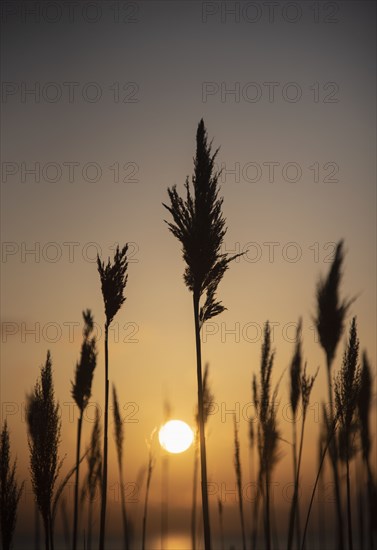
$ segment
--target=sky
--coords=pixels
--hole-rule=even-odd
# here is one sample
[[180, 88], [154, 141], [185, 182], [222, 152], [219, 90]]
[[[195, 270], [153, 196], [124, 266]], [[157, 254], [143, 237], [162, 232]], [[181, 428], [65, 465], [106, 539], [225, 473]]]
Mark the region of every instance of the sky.
[[[375, 373], [376, 360], [376, 151], [375, 3], [359, 1], [317, 2], [177, 2], [156, 0], [135, 2], [2, 2], [1, 254], [1, 421], [7, 418], [19, 478], [27, 480], [20, 506], [17, 534], [19, 543], [33, 532], [32, 496], [29, 478], [25, 400], [34, 385], [49, 348], [52, 355], [55, 391], [61, 407], [63, 472], [74, 463], [77, 413], [69, 391], [81, 345], [82, 311], [91, 307], [96, 324], [99, 352], [90, 407], [84, 422], [83, 441], [89, 440], [95, 402], [102, 410], [104, 394], [103, 305], [95, 259], [112, 257], [116, 244], [130, 243], [126, 301], [110, 330], [110, 383], [116, 385], [124, 416], [126, 434], [125, 475], [130, 487], [130, 512], [139, 533], [145, 488], [138, 477], [149, 456], [145, 441], [164, 420], [163, 402], [169, 400], [173, 416], [193, 425], [196, 403], [195, 345], [191, 296], [184, 284], [180, 245], [167, 230], [167, 188], [175, 184], [181, 192], [186, 178], [192, 174], [196, 127], [203, 116], [213, 147], [221, 147], [217, 157], [227, 228], [222, 251], [247, 253], [231, 265], [217, 292], [228, 310], [205, 325], [202, 332], [203, 360], [210, 365], [210, 380], [216, 405], [208, 423], [207, 444], [209, 478], [214, 485], [210, 501], [214, 530], [218, 529], [217, 497], [226, 503], [225, 530], [230, 541], [237, 545], [237, 511], [233, 457], [233, 413], [239, 423], [246, 492], [249, 477], [248, 430], [252, 376], [259, 368], [263, 324], [270, 320], [276, 352], [273, 380], [280, 381], [279, 423], [283, 437], [290, 442], [292, 425], [288, 408], [289, 366], [298, 318], [303, 317], [303, 347], [309, 373], [320, 367], [313, 391], [303, 463], [303, 498], [307, 497], [316, 464], [320, 409], [327, 393], [324, 356], [313, 331], [316, 281], [328, 271], [337, 241], [344, 239], [346, 253], [342, 289], [343, 297], [356, 297], [346, 321], [357, 315], [361, 349], [366, 349]], [[169, 534], [179, 538], [170, 544], [176, 550], [188, 532], [192, 489], [193, 449], [169, 459]], [[292, 479], [291, 445], [281, 442], [281, 458], [274, 472], [278, 526], [283, 525], [288, 509], [285, 490]], [[156, 466], [151, 491], [150, 536], [159, 544], [162, 452], [156, 442]], [[109, 499], [109, 533], [120, 533], [119, 508], [115, 491]], [[111, 437], [109, 485], [118, 483], [115, 446]], [[346, 333], [337, 351], [335, 370], [340, 368]], [[66, 493], [67, 509], [71, 514], [71, 494]], [[59, 517], [57, 531], [63, 533]]]

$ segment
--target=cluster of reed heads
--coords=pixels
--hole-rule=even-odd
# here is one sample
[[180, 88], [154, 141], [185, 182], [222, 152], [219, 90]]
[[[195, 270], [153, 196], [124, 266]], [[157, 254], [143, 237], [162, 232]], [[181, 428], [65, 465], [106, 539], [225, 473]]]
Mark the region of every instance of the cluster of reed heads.
[[[328, 386], [328, 406], [323, 405], [318, 460], [318, 471], [312, 480], [313, 490], [306, 509], [299, 501], [305, 428], [311, 393], [318, 373], [318, 368], [310, 374], [303, 356], [300, 318], [290, 368], [290, 403], [293, 414], [291, 449], [294, 485], [286, 536], [286, 550], [306, 548], [308, 528], [315, 494], [321, 482], [325, 460], [330, 465], [334, 488], [335, 510], [334, 533], [322, 547], [353, 550], [357, 539], [359, 548], [377, 548], [377, 488], [371, 464], [372, 438], [370, 420], [372, 400], [372, 374], [366, 351], [360, 359], [356, 316], [351, 319], [341, 365], [336, 369], [336, 352], [346, 326], [346, 317], [353, 300], [342, 300], [340, 296], [344, 250], [340, 240], [328, 274], [319, 280], [316, 291], [315, 325], [324, 354]], [[98, 490], [101, 496], [98, 545], [100, 550], [106, 549], [106, 528], [108, 461], [109, 388], [110, 384], [108, 332], [112, 322], [124, 303], [128, 273], [127, 246], [117, 248], [113, 259], [105, 264], [99, 257], [97, 262], [105, 313], [105, 337], [104, 424], [102, 429], [98, 409], [86, 450], [82, 453], [81, 444], [84, 412], [92, 396], [92, 382], [97, 363], [97, 344], [93, 329], [93, 317], [90, 309], [83, 312], [84, 327], [80, 358], [75, 367], [71, 393], [78, 409], [76, 461], [62, 480], [60, 474], [63, 462], [59, 455], [61, 423], [54, 391], [51, 357], [49, 351], [33, 391], [28, 395], [27, 420], [31, 483], [34, 492], [36, 508], [43, 521], [46, 550], [54, 549], [54, 526], [59, 503], [65, 511], [65, 499], [60, 499], [68, 482], [74, 475], [73, 516], [69, 547], [92, 549], [94, 503]], [[225, 548], [223, 524], [226, 511], [223, 501], [218, 500], [219, 537], [213, 542], [207, 485], [206, 426], [214, 397], [209, 386], [207, 364], [203, 374], [200, 332], [205, 322], [223, 312], [225, 307], [216, 297], [218, 286], [230, 264], [238, 256], [221, 253], [226, 228], [215, 165], [218, 149], [213, 151], [202, 119], [197, 127], [194, 172], [191, 183], [186, 178], [184, 198], [180, 196], [175, 186], [168, 189], [169, 204], [164, 204], [172, 219], [166, 222], [170, 231], [180, 243], [185, 264], [184, 281], [193, 298], [194, 325], [196, 346], [197, 401], [191, 529], [192, 550], [198, 547], [198, 525], [202, 532], [205, 550]], [[274, 388], [272, 382], [276, 351], [272, 347], [271, 329], [267, 320], [264, 329], [259, 372], [252, 375], [251, 394], [257, 415], [248, 425], [250, 472], [258, 489], [246, 522], [239, 431], [239, 427], [234, 417], [234, 466], [237, 489], [242, 548], [270, 550], [276, 546], [272, 522], [273, 510], [270, 488], [275, 466], [281, 458], [280, 448], [282, 444], [278, 415], [280, 378]], [[12, 547], [19, 501], [24, 487], [16, 478], [16, 460], [11, 461], [9, 431], [5, 419], [0, 439], [0, 518], [2, 547], [6, 550]], [[129, 550], [134, 542], [134, 526], [129, 517], [125, 499], [124, 448], [124, 429], [117, 392], [113, 385], [114, 434], [121, 491], [121, 514], [123, 526], [123, 548]], [[155, 460], [149, 444], [141, 545], [143, 550], [147, 547], [148, 500]], [[358, 473], [357, 504], [352, 497], [352, 477], [349, 469], [353, 462]], [[199, 469], [201, 493], [201, 523], [198, 519], [197, 492]], [[86, 526], [80, 513], [85, 496], [88, 500]], [[80, 481], [80, 466], [86, 460], [85, 478]], [[302, 411], [300, 424], [298, 415], [299, 405]]]

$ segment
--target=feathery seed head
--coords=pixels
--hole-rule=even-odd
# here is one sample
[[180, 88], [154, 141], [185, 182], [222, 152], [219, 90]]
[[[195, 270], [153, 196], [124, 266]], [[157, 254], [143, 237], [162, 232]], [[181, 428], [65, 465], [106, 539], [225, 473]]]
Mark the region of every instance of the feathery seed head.
[[97, 256], [97, 266], [100, 276], [102, 293], [105, 307], [106, 323], [108, 327], [125, 300], [124, 293], [128, 277], [127, 272], [128, 264], [127, 257], [128, 245], [127, 244], [120, 250], [118, 245], [114, 257], [112, 265], [109, 258], [107, 265]]

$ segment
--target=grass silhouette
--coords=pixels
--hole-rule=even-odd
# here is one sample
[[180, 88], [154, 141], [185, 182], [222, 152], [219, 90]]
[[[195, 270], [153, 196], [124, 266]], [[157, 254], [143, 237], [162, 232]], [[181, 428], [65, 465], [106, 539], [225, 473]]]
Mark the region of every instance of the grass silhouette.
[[[257, 433], [259, 460], [259, 471], [258, 482], [259, 488], [263, 495], [264, 503], [264, 522], [265, 544], [266, 550], [271, 550], [272, 545], [271, 536], [270, 486], [273, 467], [277, 464], [278, 457], [278, 447], [279, 431], [277, 425], [277, 385], [271, 396], [271, 376], [274, 360], [274, 353], [271, 349], [271, 332], [269, 323], [267, 321], [264, 328], [264, 337], [262, 346], [260, 372], [260, 379], [258, 384], [254, 376], [253, 384], [254, 400], [258, 415], [258, 429]], [[253, 547], [255, 547], [257, 523], [257, 511], [254, 515], [254, 528]], [[256, 503], [260, 500], [257, 497]]]
[[[308, 446], [308, 409], [318, 369], [310, 376], [303, 361], [302, 320], [298, 321], [295, 344], [289, 370], [289, 404], [293, 413], [292, 434], [292, 457], [294, 484], [288, 524], [284, 534], [287, 550], [305, 548], [315, 495], [320, 482], [325, 484], [324, 467], [328, 457], [334, 486], [335, 523], [330, 514], [326, 521], [332, 532], [325, 532], [326, 510], [318, 503], [322, 547], [354, 550], [355, 539], [353, 515], [356, 501], [361, 546], [372, 549], [377, 547], [377, 491], [372, 453], [373, 436], [370, 418], [373, 404], [373, 374], [365, 350], [359, 363], [359, 340], [356, 317], [352, 319], [342, 361], [337, 366], [337, 350], [346, 325], [346, 317], [353, 300], [342, 299], [340, 293], [343, 274], [344, 244], [339, 240], [329, 272], [317, 282], [315, 324], [326, 365], [328, 410], [323, 402], [316, 472], [304, 482], [313, 485], [307, 508], [298, 496], [305, 485], [301, 478], [303, 457]], [[54, 524], [60, 500], [70, 478], [75, 474], [72, 531], [68, 523], [65, 497], [61, 507], [65, 538], [72, 540], [72, 548], [92, 549], [95, 525], [99, 525], [99, 549], [104, 550], [112, 544], [106, 537], [108, 464], [109, 382], [109, 328], [125, 301], [124, 294], [128, 276], [128, 246], [117, 247], [112, 261], [104, 262], [97, 256], [97, 264], [105, 313], [104, 334], [105, 382], [103, 435], [98, 407], [85, 453], [81, 457], [83, 416], [92, 396], [92, 383], [97, 360], [94, 320], [90, 310], [83, 312], [84, 327], [80, 358], [76, 365], [71, 390], [72, 397], [79, 410], [75, 464], [60, 482], [60, 474], [63, 462], [59, 455], [61, 440], [61, 420], [53, 383], [52, 362], [49, 350], [33, 390], [27, 397], [26, 421], [27, 425], [31, 481], [36, 503], [36, 527], [40, 515], [43, 521], [46, 550], [54, 550]], [[209, 364], [202, 369], [201, 331], [205, 323], [224, 311], [225, 307], [217, 297], [218, 287], [231, 261], [240, 256], [221, 253], [227, 229], [222, 209], [224, 200], [219, 197], [219, 174], [215, 166], [218, 149], [213, 151], [204, 122], [200, 120], [197, 129], [193, 177], [186, 179], [184, 196], [180, 196], [175, 185], [168, 189], [169, 204], [164, 204], [172, 219], [166, 222], [170, 231], [180, 244], [185, 265], [184, 282], [192, 296], [196, 355], [197, 401], [195, 422], [193, 486], [191, 516], [186, 519], [191, 528], [191, 550], [198, 549], [198, 508], [197, 497], [200, 467], [201, 496], [204, 543], [205, 550], [225, 550], [228, 532], [223, 533], [229, 509], [218, 495], [216, 500], [219, 525], [218, 541], [211, 532], [206, 449], [206, 426], [215, 399], [209, 383]], [[271, 550], [282, 543], [275, 523], [276, 511], [271, 490], [275, 466], [280, 459], [281, 428], [278, 417], [280, 379], [273, 387], [274, 355], [272, 325], [267, 321], [264, 326], [259, 370], [252, 370], [252, 395], [256, 417], [248, 419], [250, 482], [255, 478], [257, 490], [250, 519], [245, 521], [242, 462], [240, 450], [242, 438], [240, 427], [234, 415], [233, 457], [240, 522], [237, 543], [247, 550], [246, 529], [251, 524], [251, 548]], [[11, 548], [16, 525], [17, 511], [24, 485], [16, 480], [16, 459], [12, 464], [8, 426], [5, 419], [0, 440], [0, 518], [2, 546], [5, 550]], [[134, 540], [130, 509], [125, 499], [124, 464], [124, 427], [116, 389], [113, 385], [114, 438], [121, 491], [122, 544], [126, 550], [131, 550]], [[151, 540], [149, 506], [156, 460], [152, 447], [155, 429], [147, 443], [148, 451], [145, 494], [139, 532], [142, 550], [146, 550]], [[167, 545], [168, 475], [166, 454], [162, 463], [161, 541]], [[358, 487], [355, 501], [352, 500], [352, 460], [354, 465]], [[85, 476], [80, 487], [80, 464], [86, 458]], [[79, 525], [84, 523], [84, 513], [79, 510], [86, 510], [86, 528], [80, 532]], [[100, 495], [100, 510], [95, 510], [96, 495]], [[165, 421], [170, 415], [170, 408], [165, 406]], [[263, 522], [263, 533], [258, 538], [258, 529]], [[88, 496], [88, 506], [84, 506], [84, 498]], [[341, 494], [347, 495], [344, 506]]]
[[[197, 483], [198, 471], [199, 449], [199, 415], [197, 409], [195, 417], [195, 421], [196, 429], [194, 435], [194, 461], [193, 484], [193, 497], [191, 517], [191, 538], [192, 550], [196, 550], [196, 533], [197, 523], [196, 519], [197, 503]], [[204, 418], [204, 425], [206, 426], [208, 419], [214, 400], [214, 396], [210, 389], [209, 380], [209, 365], [207, 362], [205, 365], [203, 379], [203, 396]]]
[[357, 333], [356, 318], [354, 317], [351, 324], [348, 343], [343, 358], [343, 363], [335, 381], [335, 394], [336, 412], [340, 422], [340, 428], [338, 432], [339, 442], [339, 452], [340, 458], [344, 460], [346, 464], [347, 510], [348, 544], [349, 549], [353, 550], [352, 518], [351, 509], [351, 499], [350, 476], [349, 468], [350, 458], [353, 453], [351, 437], [356, 429], [355, 419], [355, 415], [360, 387], [360, 368], [358, 363], [359, 343]]
[[289, 531], [288, 538], [288, 550], [292, 549], [293, 536], [293, 532], [295, 521], [295, 516], [297, 513], [296, 526], [296, 543], [298, 547], [301, 539], [300, 530], [299, 508], [297, 506], [297, 497], [295, 500], [295, 496], [298, 490], [296, 487], [296, 483], [298, 470], [297, 461], [297, 410], [300, 399], [300, 386], [302, 370], [302, 356], [301, 343], [302, 321], [300, 318], [299, 320], [296, 332], [296, 344], [290, 367], [290, 403], [293, 414], [292, 430], [293, 440], [292, 448], [293, 458], [293, 477], [295, 481], [294, 494], [291, 507]]
[[240, 520], [241, 526], [242, 540], [242, 544], [243, 550], [246, 550], [246, 545], [245, 526], [243, 506], [242, 485], [242, 470], [240, 456], [240, 445], [236, 417], [234, 414], [234, 464], [236, 476], [239, 507]]
[[87, 529], [87, 534], [86, 538], [87, 542], [87, 550], [91, 550], [92, 546], [91, 541], [92, 541], [93, 507], [97, 492], [101, 490], [102, 482], [102, 471], [101, 438], [101, 431], [99, 409], [96, 407], [95, 419], [92, 430], [90, 442], [86, 453], [87, 467], [87, 471], [82, 488], [81, 497], [81, 503], [87, 496], [89, 500], [88, 506]]
[[[193, 301], [196, 347], [200, 452], [201, 464], [201, 486], [205, 550], [211, 550], [211, 540], [207, 480], [206, 445], [205, 440], [202, 365], [200, 331], [204, 323], [224, 311], [225, 307], [216, 298], [217, 288], [230, 262], [237, 257], [221, 253], [221, 247], [226, 232], [225, 221], [222, 212], [222, 199], [218, 198], [219, 189], [218, 182], [219, 175], [215, 170], [215, 160], [219, 149], [212, 153], [212, 143], [208, 143], [207, 132], [202, 118], [198, 126], [196, 136], [196, 155], [194, 161], [194, 174], [192, 178], [193, 196], [191, 192], [188, 177], [185, 184], [186, 198], [181, 198], [175, 186], [167, 189], [171, 205], [163, 205], [171, 214], [174, 222], [167, 222], [170, 231], [180, 242], [182, 246], [183, 258], [186, 263], [184, 279], [186, 285], [193, 295]], [[205, 300], [201, 306], [200, 301], [205, 293]]]
[[142, 527], [142, 550], [146, 550], [147, 523], [148, 516], [148, 512], [149, 496], [151, 483], [155, 462], [154, 453], [153, 455], [152, 446], [154, 433], [153, 431], [150, 438], [147, 442], [148, 452], [147, 479], [146, 484], [146, 490], [145, 495], [143, 516]]
[[113, 404], [114, 426], [114, 436], [116, 444], [118, 466], [121, 492], [121, 501], [122, 515], [124, 538], [124, 546], [125, 550], [129, 550], [128, 525], [126, 507], [125, 496], [124, 492], [125, 488], [123, 473], [123, 453], [124, 431], [123, 422], [120, 413], [119, 405], [115, 386], [113, 384]]
[[74, 497], [74, 513], [72, 549], [76, 550], [77, 544], [78, 514], [79, 475], [80, 459], [81, 438], [83, 415], [91, 396], [91, 389], [93, 376], [96, 365], [97, 354], [96, 347], [96, 339], [92, 335], [94, 326], [91, 311], [87, 310], [83, 315], [84, 322], [83, 339], [80, 361], [76, 365], [75, 376], [75, 380], [72, 384], [72, 396], [80, 412], [78, 420], [76, 454], [76, 467]]
[[43, 520], [45, 535], [45, 550], [54, 549], [53, 523], [53, 506], [54, 490], [62, 463], [58, 456], [58, 451], [60, 440], [61, 423], [58, 411], [58, 405], [55, 399], [52, 375], [52, 365], [50, 353], [48, 351], [45, 364], [41, 367], [40, 378], [36, 383], [33, 391], [28, 397], [27, 421], [29, 433], [30, 467], [32, 485]]
[[[344, 330], [345, 316], [353, 300], [340, 300], [339, 294], [342, 277], [342, 265], [344, 260], [343, 245], [342, 239], [337, 245], [334, 259], [332, 263], [327, 277], [318, 281], [316, 294], [317, 300], [317, 311], [315, 319], [315, 324], [318, 332], [320, 343], [325, 353], [327, 370], [329, 410], [329, 418], [326, 422], [326, 425], [332, 425], [334, 414], [333, 391], [331, 373], [337, 347]], [[335, 438], [331, 438], [330, 453], [331, 462], [335, 487], [336, 506], [338, 526], [338, 546], [339, 550], [343, 549], [344, 545], [343, 528], [340, 487], [338, 468], [338, 452]]]
[[127, 271], [128, 266], [127, 257], [128, 245], [125, 245], [121, 251], [117, 245], [112, 264], [109, 259], [106, 265], [97, 255], [97, 266], [100, 277], [102, 294], [105, 308], [105, 314], [106, 318], [105, 325], [105, 395], [104, 428], [103, 463], [101, 500], [100, 533], [100, 541], [99, 546], [100, 550], [105, 550], [105, 544], [106, 513], [107, 495], [108, 455], [108, 419], [109, 397], [109, 370], [108, 335], [109, 327], [115, 316], [125, 301], [124, 292], [128, 278]]
[[8, 550], [11, 548], [17, 517], [17, 512], [18, 504], [22, 494], [24, 486], [24, 482], [19, 486], [16, 479], [16, 459], [11, 466], [10, 449], [10, 438], [6, 419], [3, 425], [0, 440], [0, 524], [2, 548]]

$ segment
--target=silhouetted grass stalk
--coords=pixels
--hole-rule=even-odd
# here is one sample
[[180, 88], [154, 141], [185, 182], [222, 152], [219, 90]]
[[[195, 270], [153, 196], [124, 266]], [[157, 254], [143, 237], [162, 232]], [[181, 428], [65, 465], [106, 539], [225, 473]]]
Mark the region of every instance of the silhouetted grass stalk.
[[145, 496], [143, 517], [142, 528], [142, 550], [146, 550], [146, 531], [148, 511], [149, 494], [150, 490], [151, 481], [154, 465], [154, 460], [152, 452], [152, 441], [154, 433], [153, 432], [148, 445], [149, 447], [148, 463], [147, 474], [146, 491]]
[[[295, 518], [296, 512], [298, 509], [298, 504], [299, 484], [302, 456], [304, 437], [304, 432], [308, 406], [309, 406], [310, 395], [312, 390], [315, 379], [318, 373], [318, 369], [314, 376], [306, 376], [306, 364], [299, 381], [299, 388], [301, 399], [303, 412], [302, 413], [302, 418], [299, 450], [297, 468], [294, 488], [294, 492], [290, 516], [288, 543], [288, 550], [292, 547]], [[299, 540], [297, 546], [299, 549], [300, 542]]]
[[[254, 418], [250, 418], [249, 421], [249, 431], [248, 429], [249, 443], [248, 449], [249, 455], [249, 473], [250, 485], [252, 486], [254, 475], [254, 448], [255, 440], [254, 427], [253, 422], [254, 424]], [[251, 527], [250, 538], [251, 548], [253, 548], [253, 527]], [[250, 499], [251, 513], [251, 520], [253, 517], [253, 501], [254, 500]]]
[[102, 293], [104, 302], [106, 319], [104, 328], [105, 338], [105, 398], [104, 421], [103, 471], [102, 476], [101, 510], [100, 521], [100, 531], [99, 550], [105, 550], [106, 507], [107, 505], [107, 482], [108, 460], [108, 416], [109, 394], [109, 368], [108, 335], [109, 327], [115, 316], [121, 307], [125, 300], [123, 293], [127, 282], [127, 255], [128, 245], [125, 245], [120, 251], [117, 245], [113, 265], [109, 259], [106, 266], [97, 255], [97, 265], [100, 276]]
[[277, 450], [279, 435], [276, 418], [276, 403], [278, 386], [276, 386], [273, 394], [271, 397], [271, 376], [274, 359], [274, 352], [271, 351], [271, 335], [270, 326], [267, 321], [264, 328], [264, 338], [262, 346], [260, 373], [260, 384], [258, 385], [254, 376], [253, 384], [254, 399], [258, 414], [258, 440], [259, 462], [259, 485], [263, 491], [264, 503], [264, 518], [265, 546], [267, 550], [271, 550], [271, 524], [270, 501], [270, 487], [272, 470], [278, 459]]
[[75, 381], [72, 385], [71, 393], [79, 409], [79, 413], [77, 432], [76, 457], [75, 488], [74, 486], [74, 505], [73, 536], [72, 549], [76, 550], [77, 544], [78, 514], [79, 471], [80, 463], [80, 454], [83, 414], [91, 396], [91, 389], [94, 370], [96, 366], [96, 360], [97, 354], [95, 337], [90, 338], [94, 328], [93, 319], [90, 310], [83, 312], [84, 326], [80, 362], [77, 363], [75, 373]]
[[[211, 550], [211, 540], [208, 498], [206, 452], [201, 348], [200, 331], [204, 322], [220, 314], [225, 308], [216, 298], [217, 288], [229, 264], [236, 256], [229, 257], [221, 252], [221, 247], [226, 230], [224, 218], [222, 214], [222, 199], [218, 198], [218, 181], [219, 175], [214, 168], [215, 160], [218, 150], [211, 152], [211, 143], [207, 143], [207, 132], [202, 119], [198, 126], [196, 137], [196, 156], [194, 162], [195, 171], [192, 180], [195, 196], [191, 195], [188, 177], [185, 184], [186, 194], [185, 200], [179, 196], [175, 186], [168, 189], [170, 206], [163, 204], [173, 217], [173, 223], [166, 222], [173, 235], [181, 242], [183, 255], [186, 265], [184, 277], [185, 283], [193, 295], [193, 300], [197, 369], [198, 407], [201, 472], [201, 486], [205, 550]], [[200, 300], [205, 292], [206, 296], [204, 304], [200, 307]]]
[[10, 451], [10, 441], [9, 432], [7, 424], [7, 420], [5, 420], [1, 434], [0, 443], [0, 526], [2, 546], [3, 550], [8, 550], [11, 548], [17, 517], [17, 510], [19, 501], [21, 497], [24, 486], [24, 482], [19, 486], [16, 480], [16, 459], [11, 466], [10, 462], [11, 458]]
[[191, 540], [192, 550], [196, 550], [196, 521], [197, 499], [197, 484], [198, 474], [199, 452], [199, 445], [198, 438], [199, 432], [197, 427], [194, 436], [194, 459], [193, 482], [193, 496], [192, 501], [191, 524]]
[[[331, 376], [331, 371], [337, 346], [344, 330], [344, 320], [349, 307], [353, 300], [341, 302], [339, 298], [339, 289], [342, 277], [343, 249], [343, 241], [340, 241], [336, 246], [335, 256], [326, 279], [320, 279], [317, 286], [317, 312], [315, 320], [315, 324], [318, 332], [320, 343], [325, 353], [326, 359], [328, 390], [330, 413], [330, 418], [327, 422], [328, 425], [332, 423], [334, 418], [333, 391]], [[331, 442], [329, 451], [333, 473], [335, 489], [336, 504], [338, 531], [338, 546], [339, 550], [343, 549], [344, 545], [343, 536], [343, 527], [339, 479], [338, 466], [338, 456], [337, 447], [335, 439], [331, 438]]]
[[100, 442], [101, 432], [99, 411], [97, 406], [96, 411], [95, 419], [92, 430], [90, 443], [87, 452], [87, 474], [82, 489], [81, 500], [82, 502], [87, 494], [89, 499], [88, 507], [87, 530], [87, 534], [86, 538], [88, 550], [91, 550], [93, 504], [95, 500], [97, 487], [101, 491], [102, 479], [102, 460], [100, 446]]
[[[191, 528], [192, 550], [196, 550], [196, 513], [197, 505], [196, 501], [199, 454], [199, 420], [198, 409], [195, 416], [195, 421], [196, 427], [194, 439], [194, 467], [193, 490], [192, 517], [191, 515]], [[214, 396], [211, 391], [209, 383], [209, 365], [207, 362], [205, 365], [203, 379], [203, 395], [204, 417], [204, 427], [206, 427], [211, 408], [214, 400]]]
[[339, 445], [340, 450], [344, 452], [346, 465], [347, 506], [348, 544], [349, 550], [353, 550], [352, 518], [350, 476], [349, 466], [352, 450], [351, 436], [354, 427], [355, 415], [360, 387], [360, 369], [358, 362], [359, 341], [357, 335], [356, 317], [354, 317], [351, 324], [348, 343], [344, 353], [342, 367], [335, 381], [335, 395], [337, 415], [339, 417], [341, 429], [341, 439]]
[[300, 532], [299, 507], [297, 507], [297, 499], [296, 495], [298, 491], [296, 484], [298, 482], [297, 475], [298, 470], [297, 459], [297, 409], [300, 399], [300, 380], [302, 367], [301, 338], [302, 322], [300, 318], [296, 332], [296, 342], [295, 349], [290, 368], [290, 403], [293, 414], [293, 425], [292, 423], [293, 441], [292, 449], [293, 457], [293, 464], [294, 494], [291, 505], [289, 530], [288, 539], [288, 549], [292, 549], [293, 537], [293, 532], [295, 521], [296, 507], [297, 509], [296, 534], [298, 547], [301, 539]]
[[223, 507], [222, 503], [221, 498], [218, 498], [218, 508], [219, 518], [220, 532], [221, 550], [224, 550], [224, 539], [223, 520]]
[[236, 475], [238, 497], [239, 503], [239, 509], [241, 528], [242, 538], [242, 542], [243, 550], [246, 550], [246, 544], [245, 529], [243, 508], [242, 485], [242, 471], [240, 457], [240, 446], [237, 427], [236, 418], [234, 414], [234, 463]]
[[315, 494], [318, 484], [326, 454], [329, 448], [331, 441], [335, 434], [337, 426], [338, 420], [339, 419], [335, 418], [332, 423], [331, 427], [327, 431], [328, 437], [322, 453], [316, 477], [312, 491], [305, 523], [302, 541], [301, 546], [301, 550], [304, 550], [308, 526]]
[[61, 424], [58, 411], [58, 405], [55, 400], [52, 376], [52, 366], [50, 353], [48, 351], [45, 365], [41, 367], [40, 379], [36, 382], [33, 393], [28, 396], [27, 420], [29, 433], [30, 468], [32, 485], [43, 520], [45, 535], [45, 544], [46, 550], [53, 550], [54, 546], [53, 527], [53, 495], [55, 485], [62, 463], [58, 458], [58, 452]]
[[115, 386], [113, 386], [113, 404], [114, 424], [115, 438], [117, 453], [118, 466], [120, 483], [121, 493], [121, 504], [122, 516], [124, 539], [124, 546], [125, 550], [129, 549], [128, 527], [126, 507], [125, 496], [125, 487], [123, 475], [123, 446], [124, 436], [123, 423], [121, 418], [118, 400]]
[[372, 382], [371, 369], [365, 350], [362, 357], [362, 366], [360, 376], [360, 387], [357, 406], [363, 463], [365, 468], [367, 479], [368, 509], [368, 536], [369, 546], [372, 550], [374, 546], [374, 538], [373, 531], [377, 531], [377, 504], [376, 500], [377, 496], [370, 462], [371, 443], [370, 428], [370, 414], [372, 394]]

